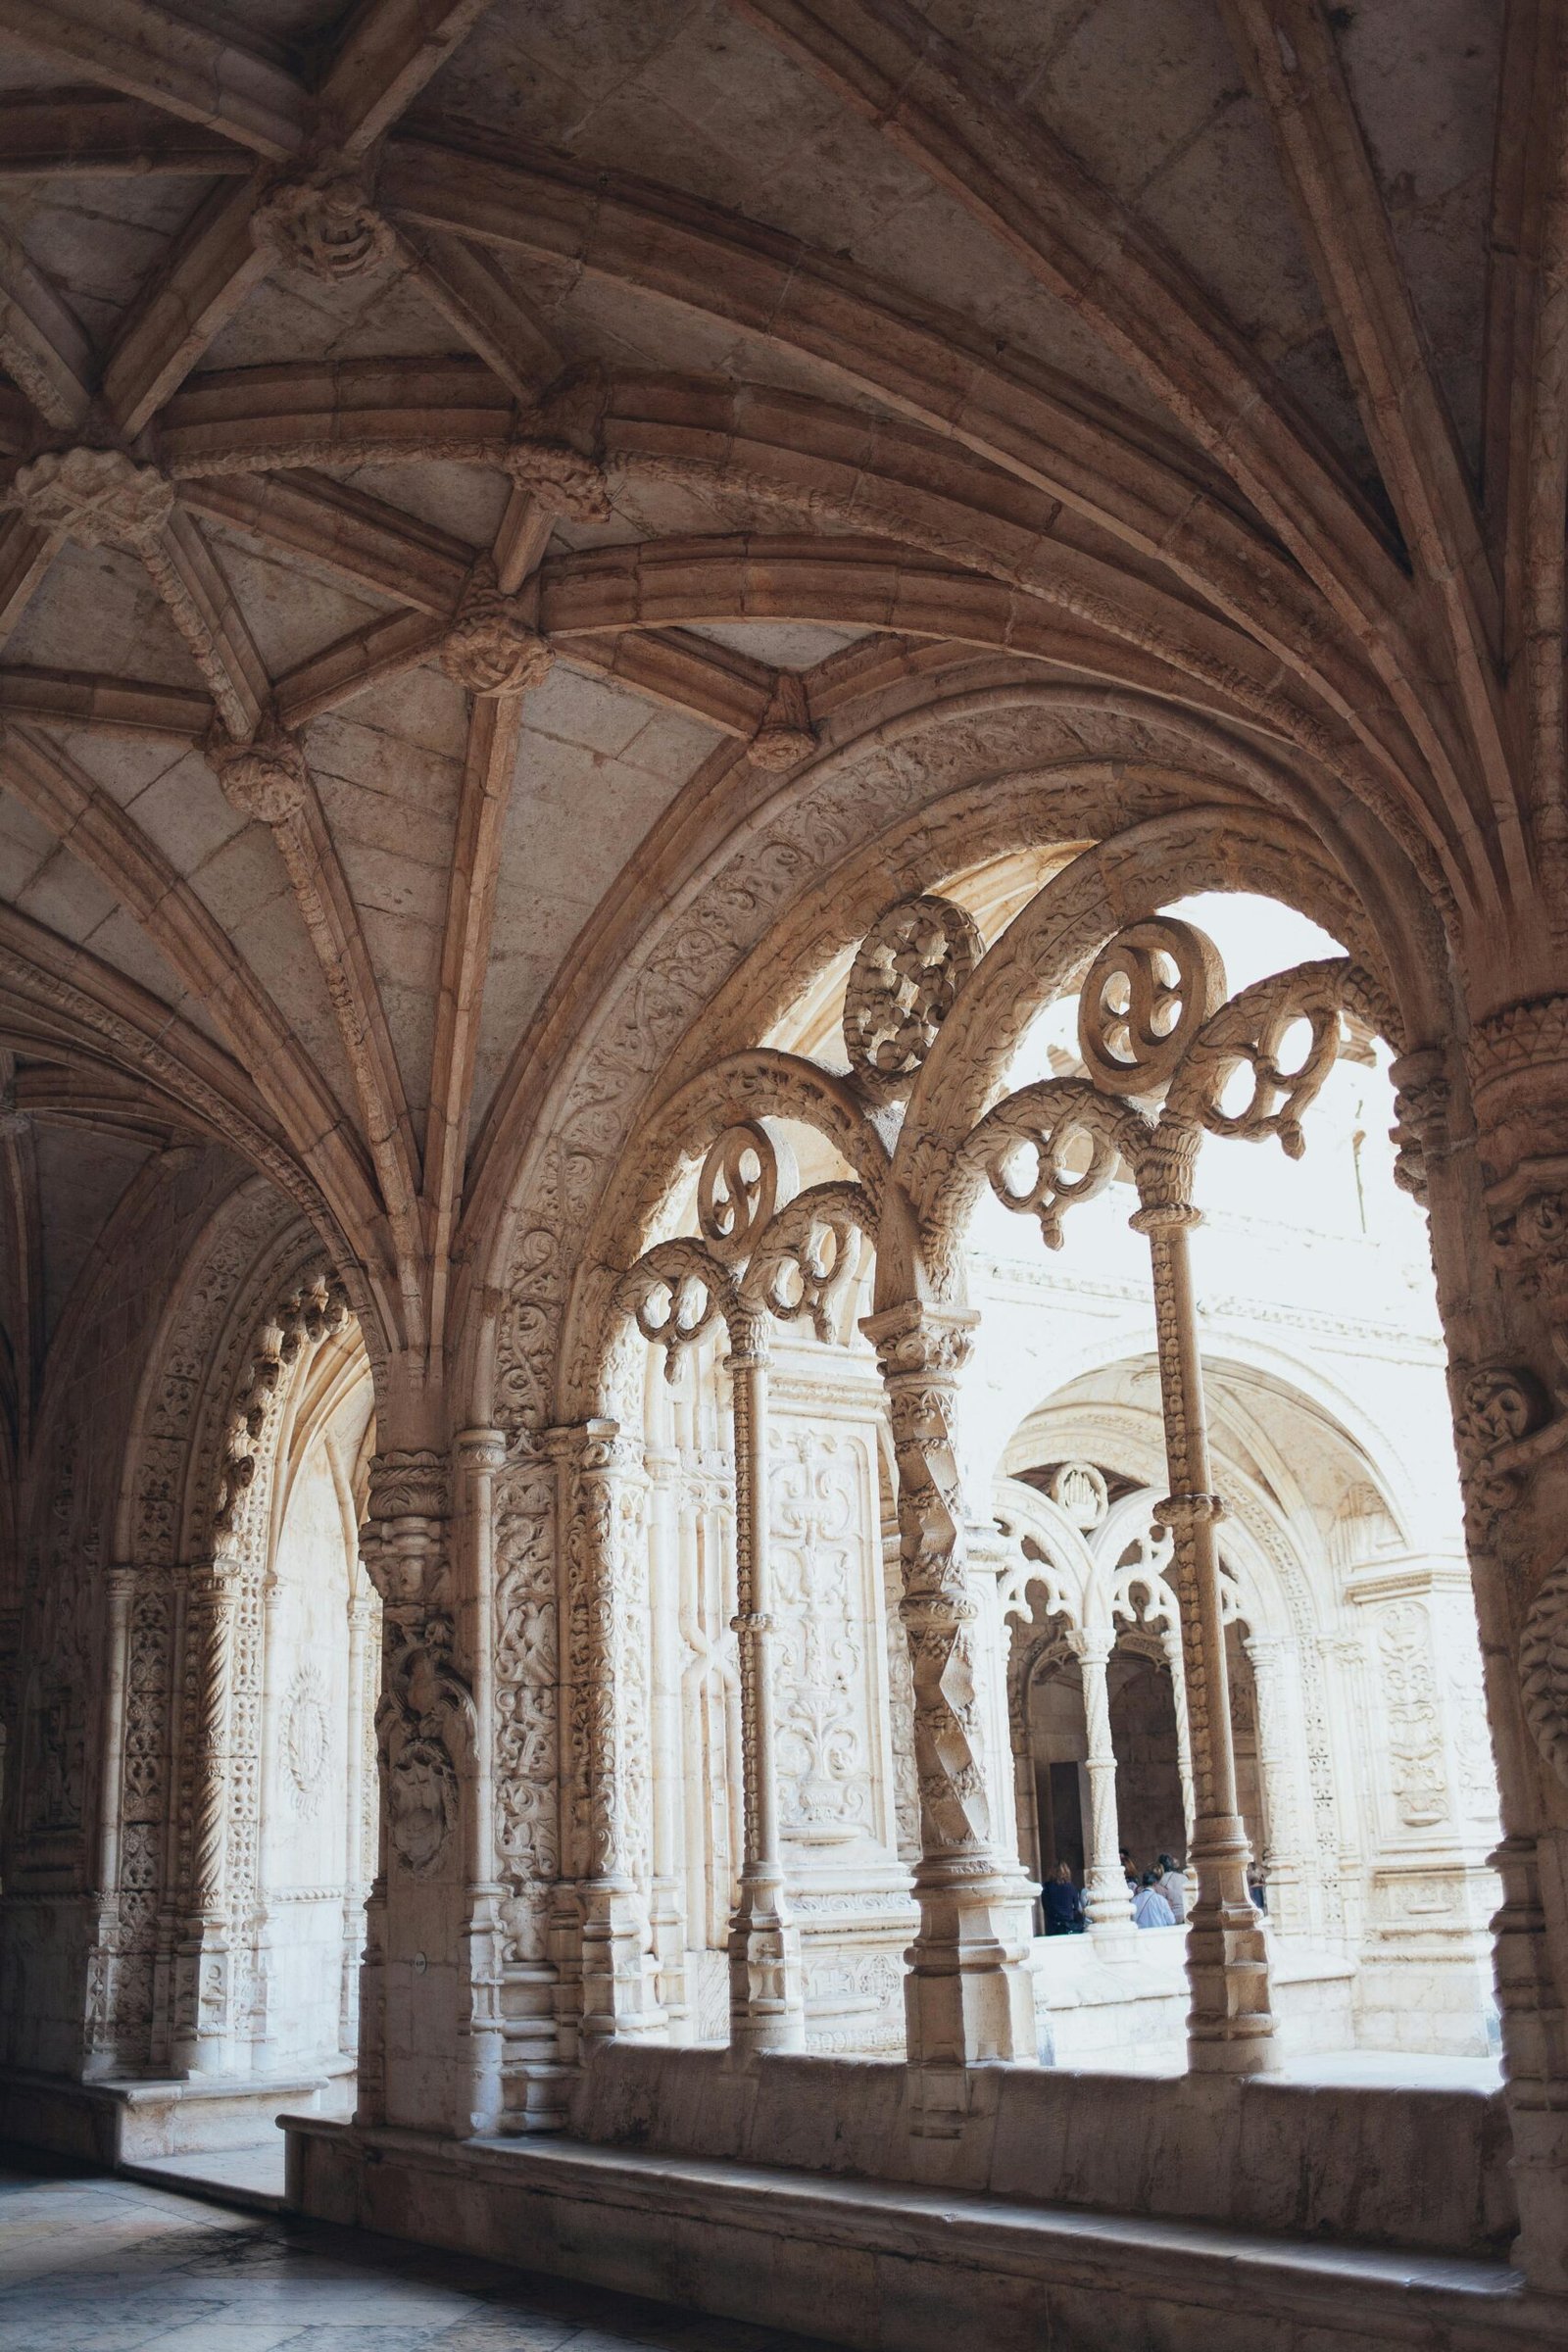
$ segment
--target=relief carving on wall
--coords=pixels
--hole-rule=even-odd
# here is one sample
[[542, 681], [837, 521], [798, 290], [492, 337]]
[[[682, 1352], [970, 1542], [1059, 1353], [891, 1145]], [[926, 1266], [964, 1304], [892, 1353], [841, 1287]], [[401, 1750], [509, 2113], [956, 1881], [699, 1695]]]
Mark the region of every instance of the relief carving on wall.
[[1568, 1560], [1565, 1556], [1547, 1576], [1536, 1593], [1526, 1617], [1520, 1650], [1521, 1685], [1525, 1714], [1544, 1756], [1560, 1781], [1568, 1786]]
[[848, 1838], [868, 1829], [870, 1792], [867, 1728], [863, 1718], [863, 1573], [859, 1557], [861, 1455], [854, 1440], [802, 1428], [775, 1428], [771, 1433], [769, 1475], [771, 1569], [779, 1637], [775, 1674], [778, 1768], [784, 1824], [798, 1838], [815, 1840]]
[[497, 1840], [505, 1875], [519, 1891], [548, 1886], [560, 1869], [557, 1768], [559, 1642], [556, 1575], [554, 1480], [535, 1468], [503, 1474], [497, 1493], [495, 1630]]
[[1377, 1632], [1377, 1649], [1387, 1702], [1387, 1716], [1394, 1792], [1401, 1826], [1410, 1830], [1430, 1830], [1449, 1818], [1450, 1802], [1444, 1753], [1442, 1708], [1432, 1666], [1428, 1611], [1421, 1602], [1400, 1601], [1381, 1611]]

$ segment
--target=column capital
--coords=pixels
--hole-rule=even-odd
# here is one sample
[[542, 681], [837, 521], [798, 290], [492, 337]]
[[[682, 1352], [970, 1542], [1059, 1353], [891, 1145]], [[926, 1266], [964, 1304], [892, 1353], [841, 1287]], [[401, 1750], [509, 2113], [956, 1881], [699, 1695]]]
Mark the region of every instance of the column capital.
[[475, 1427], [457, 1433], [454, 1443], [459, 1467], [466, 1474], [497, 1473], [505, 1465], [507, 1439], [505, 1431], [490, 1427]]
[[884, 1380], [956, 1378], [970, 1354], [980, 1318], [976, 1309], [909, 1301], [861, 1320], [860, 1329], [873, 1346]]
[[555, 1425], [539, 1433], [539, 1450], [549, 1459], [576, 1470], [579, 1474], [627, 1472], [641, 1467], [641, 1446], [623, 1430], [618, 1420], [606, 1416], [591, 1416], [582, 1422]]
[[430, 1448], [388, 1449], [373, 1456], [369, 1468], [368, 1517], [373, 1520], [416, 1518], [434, 1520], [444, 1519], [449, 1513], [449, 1465], [445, 1454]]
[[1066, 1637], [1067, 1646], [1082, 1664], [1105, 1666], [1115, 1648], [1116, 1636], [1113, 1628], [1097, 1628], [1093, 1629], [1073, 1628]]

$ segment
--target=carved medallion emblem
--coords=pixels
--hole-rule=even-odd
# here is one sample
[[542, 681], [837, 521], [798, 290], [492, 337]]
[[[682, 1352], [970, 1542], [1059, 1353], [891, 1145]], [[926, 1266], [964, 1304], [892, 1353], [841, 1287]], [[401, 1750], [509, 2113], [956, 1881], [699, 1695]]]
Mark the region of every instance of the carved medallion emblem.
[[283, 1749], [292, 1786], [294, 1809], [303, 1814], [314, 1814], [318, 1808], [322, 1794], [329, 1740], [325, 1686], [315, 1667], [305, 1667], [296, 1677], [287, 1700], [284, 1721]]

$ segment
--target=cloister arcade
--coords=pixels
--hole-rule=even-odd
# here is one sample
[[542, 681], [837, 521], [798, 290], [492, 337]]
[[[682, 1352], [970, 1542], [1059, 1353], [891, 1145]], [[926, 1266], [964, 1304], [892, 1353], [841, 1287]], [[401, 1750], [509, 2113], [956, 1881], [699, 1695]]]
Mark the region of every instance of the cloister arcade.
[[[892, 2352], [1102, 2345], [1112, 2319], [1152, 2352], [1568, 2346], [1568, 0], [0, 0], [0, 2136], [116, 2165], [248, 2149], [292, 2211]], [[1127, 1886], [1167, 1854], [1184, 1921], [1138, 1926]], [[1049, 1935], [1042, 1886], [1066, 1863], [1083, 1931]]]
[[[473, 1447], [501, 1491], [493, 1724], [502, 1948], [489, 2089], [500, 2119], [537, 2120], [592, 2038], [921, 2055], [976, 2041], [984, 2055], [1113, 2067], [1181, 2062], [1189, 2029], [1185, 1928], [1139, 1936], [1124, 1865], [1180, 1855], [1198, 1919], [1221, 1917], [1218, 1979], [1193, 1978], [1194, 2065], [1253, 2068], [1279, 2047], [1483, 2057], [1496, 2044], [1488, 1939], [1496, 1809], [1468, 1584], [1441, 1413], [1441, 1338], [1391, 1150], [1368, 1143], [1366, 1094], [1387, 1083], [1364, 1022], [1375, 985], [1347, 958], [1305, 964], [1226, 1013], [1217, 953], [1177, 916], [1120, 930], [1106, 1017], [1150, 991], [1146, 1046], [1194, 1037], [1212, 1064], [1197, 1115], [1218, 1132], [1275, 1137], [1311, 1105], [1325, 1146], [1309, 1197], [1245, 1184], [1221, 1216], [1231, 1296], [1201, 1316], [1224, 1520], [1212, 1575], [1222, 1656], [1201, 1657], [1200, 1686], [1227, 1690], [1233, 1823], [1200, 1801], [1214, 1721], [1193, 1723], [1195, 1584], [1166, 1495], [1170, 1363], [1126, 1227], [1138, 1167], [1050, 1122], [1100, 1115], [1068, 1036], [1084, 951], [1005, 1014], [1022, 1115], [1001, 1156], [921, 1138], [913, 1153], [965, 1189], [934, 1327], [945, 1338], [913, 1388], [874, 1296], [889, 1146], [905, 1152], [947, 1027], [984, 983], [983, 932], [960, 898], [900, 899], [773, 1029], [816, 1051], [759, 1043], [685, 1083], [657, 1121], [613, 1254], [590, 1263], [581, 1392], [596, 1409], [523, 1457]], [[170, 1293], [132, 1410], [116, 1547], [139, 1564], [109, 1579], [97, 1916], [27, 1898], [50, 1838], [91, 1817], [86, 1724], [54, 1699], [60, 1633], [21, 1696], [20, 1836], [9, 1876], [9, 2017], [32, 2021], [7, 2056], [107, 2080], [207, 2079], [217, 2097], [290, 2084], [319, 2112], [349, 2113], [384, 2062], [373, 2007], [361, 2049], [361, 1953], [375, 2002], [379, 1905], [416, 1890], [475, 1829], [464, 1767], [479, 1719], [441, 1643], [398, 1644], [407, 1571], [363, 1532], [373, 1475], [422, 1477], [374, 1456], [372, 1379], [345, 1290], [252, 1180], [227, 1197]], [[968, 902], [1053, 939], [1075, 864], [1027, 897], [1012, 857], [958, 882]], [[1094, 1194], [1088, 1264], [1048, 1263], [1004, 1210], [1020, 1200], [1047, 1227]], [[1044, 1937], [1040, 1880], [1065, 1858], [1087, 1895], [1083, 1943]], [[537, 1581], [553, 1505], [570, 1532], [564, 1625]], [[1373, 1230], [1387, 1289], [1390, 1227], [1404, 1237], [1392, 1308], [1360, 1292]], [[956, 1946], [982, 2007], [955, 2016], [940, 1961]], [[1291, 918], [1244, 897], [1242, 944]], [[567, 1740], [561, 1799], [546, 1729], [559, 1694]], [[52, 2046], [36, 2039], [42, 1985], [64, 1995]], [[1315, 1319], [1278, 1251], [1307, 1256]], [[1201, 1025], [1186, 1009], [1195, 969], [1209, 993]], [[212, 1564], [185, 1567], [210, 1526]], [[428, 1542], [416, 1509], [397, 1542]], [[1262, 2053], [1231, 2037], [1256, 2018]], [[989, 1212], [965, 1164], [991, 1175]]]

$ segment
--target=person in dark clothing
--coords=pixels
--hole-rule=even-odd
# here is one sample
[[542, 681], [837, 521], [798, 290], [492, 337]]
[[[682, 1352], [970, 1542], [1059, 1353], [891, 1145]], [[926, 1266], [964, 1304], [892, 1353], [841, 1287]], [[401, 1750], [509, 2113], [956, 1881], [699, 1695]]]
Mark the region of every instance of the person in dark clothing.
[[1085, 1916], [1085, 1895], [1074, 1883], [1069, 1865], [1062, 1861], [1042, 1889], [1046, 1935], [1056, 1936], [1083, 1932]]

